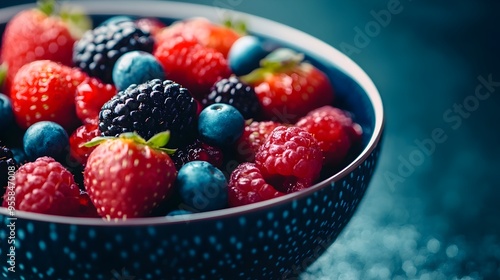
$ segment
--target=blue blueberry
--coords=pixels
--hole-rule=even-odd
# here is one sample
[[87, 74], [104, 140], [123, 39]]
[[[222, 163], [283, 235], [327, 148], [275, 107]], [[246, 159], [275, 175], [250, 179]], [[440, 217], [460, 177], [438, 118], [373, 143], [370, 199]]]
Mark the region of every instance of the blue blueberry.
[[243, 133], [245, 125], [245, 120], [239, 111], [234, 107], [228, 104], [220, 103], [217, 103], [210, 105], [203, 109], [199, 116], [198, 123], [198, 131], [202, 140], [209, 144], [219, 147], [225, 147], [234, 143]]
[[193, 212], [187, 210], [177, 209], [179, 210], [174, 210], [168, 213], [167, 216], [175, 216], [186, 215], [193, 214]]
[[14, 121], [14, 117], [11, 103], [9, 98], [5, 95], [1, 93], [0, 94], [0, 129], [4, 129], [10, 126]]
[[49, 156], [57, 159], [61, 158], [69, 145], [69, 140], [67, 132], [57, 123], [49, 121], [41, 121], [30, 126], [26, 131], [23, 138], [23, 142], [24, 150], [29, 160], [34, 160], [43, 156]]
[[121, 15], [119, 16], [114, 16], [109, 18], [100, 24], [100, 26], [102, 26], [110, 24], [116, 24], [122, 22], [134, 21], [134, 19], [128, 16], [125, 16]]
[[227, 205], [228, 196], [227, 189], [227, 182], [224, 173], [208, 162], [204, 161], [191, 161], [182, 166], [179, 171], [176, 181], [176, 185], [183, 204], [196, 210], [196, 211], [203, 212], [225, 208]]
[[159, 79], [163, 80], [165, 77], [165, 73], [162, 66], [152, 54], [142, 51], [132, 51], [122, 55], [117, 61], [113, 68], [112, 77], [114, 83], [118, 90], [123, 90], [133, 84], [141, 84], [154, 79]]
[[234, 42], [228, 54], [228, 62], [231, 69], [235, 75], [240, 76], [250, 73], [253, 70], [259, 67], [260, 60], [262, 59], [277, 47], [272, 44], [267, 42], [266, 42], [259, 38], [251, 35], [247, 35], [240, 38]]

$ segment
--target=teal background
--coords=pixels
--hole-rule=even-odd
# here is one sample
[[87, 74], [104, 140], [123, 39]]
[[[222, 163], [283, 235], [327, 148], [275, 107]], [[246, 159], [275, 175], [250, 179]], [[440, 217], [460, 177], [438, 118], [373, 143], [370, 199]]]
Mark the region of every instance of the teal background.
[[[365, 70], [380, 90], [386, 111], [386, 132], [379, 167], [365, 197], [352, 220], [332, 247], [302, 275], [301, 279], [500, 279], [500, 163], [499, 128], [500, 90], [500, 22], [498, 1], [423, 1], [415, 0], [353, 1], [217, 0], [195, 1], [187, 1], [246, 12], [274, 20], [304, 31], [343, 51]], [[375, 19], [389, 9], [393, 12], [389, 21], [386, 16], [383, 27]], [[489, 87], [483, 86], [479, 92], [484, 101], [475, 97], [476, 89], [481, 84], [481, 79], [491, 81]], [[3, 6], [33, 1], [1, 1]], [[429, 143], [434, 133], [434, 149]], [[457, 111], [461, 103], [463, 107], [462, 115]], [[425, 149], [417, 143], [426, 143]]]

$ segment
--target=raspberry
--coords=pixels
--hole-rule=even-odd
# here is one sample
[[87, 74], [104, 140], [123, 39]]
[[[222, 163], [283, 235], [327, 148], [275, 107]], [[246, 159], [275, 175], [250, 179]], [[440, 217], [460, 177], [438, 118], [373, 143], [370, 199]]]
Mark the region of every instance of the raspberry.
[[270, 199], [284, 195], [285, 193], [279, 191], [265, 181], [261, 172], [254, 163], [250, 163], [246, 162], [239, 165], [237, 167], [231, 174], [228, 185], [228, 203], [230, 207], [240, 206]]
[[102, 82], [96, 78], [90, 78], [80, 84], [76, 89], [75, 97], [76, 113], [79, 119], [84, 123], [90, 123], [95, 122], [102, 106], [118, 92], [113, 84], [106, 84]]
[[261, 170], [265, 180], [279, 190], [288, 193], [309, 187], [319, 176], [322, 166], [323, 158], [321, 150], [315, 138], [309, 133], [301, 128], [295, 127], [277, 126], [270, 134], [265, 142], [259, 149], [255, 156], [256, 166]]
[[195, 140], [195, 141], [188, 145], [182, 148], [177, 149], [171, 157], [178, 171], [184, 165], [188, 162], [197, 160], [198, 161], [206, 161], [218, 168], [220, 168], [222, 164], [223, 160], [223, 153], [221, 149], [207, 144], [198, 139]]
[[100, 136], [100, 132], [96, 124], [88, 123], [77, 128], [72, 134], [69, 139], [70, 145], [70, 156], [80, 164], [84, 166], [90, 154], [96, 147], [81, 147], [81, 145], [87, 143], [95, 137]]
[[299, 120], [296, 124], [296, 126], [300, 127], [312, 134], [317, 141], [322, 151], [324, 160], [323, 164], [337, 166], [345, 159], [353, 143], [359, 141], [362, 133], [360, 126], [352, 121], [351, 117], [345, 112], [337, 108], [329, 106], [324, 106], [312, 111], [307, 115]]
[[[19, 210], [46, 214], [70, 216], [74, 216], [78, 215], [80, 204], [79, 202], [80, 192], [78, 187], [74, 181], [73, 175], [60, 164], [50, 157], [42, 157], [33, 162], [27, 163], [21, 166], [15, 174], [15, 197], [16, 209]], [[6, 197], [4, 198], [4, 208], [6, 205]], [[7, 196], [10, 192], [5, 192]]]
[[254, 162], [256, 153], [260, 147], [265, 141], [273, 129], [280, 125], [280, 123], [272, 121], [263, 121], [261, 122], [252, 122], [246, 125], [242, 136], [238, 140], [236, 144], [236, 153], [239, 160], [249, 162]]

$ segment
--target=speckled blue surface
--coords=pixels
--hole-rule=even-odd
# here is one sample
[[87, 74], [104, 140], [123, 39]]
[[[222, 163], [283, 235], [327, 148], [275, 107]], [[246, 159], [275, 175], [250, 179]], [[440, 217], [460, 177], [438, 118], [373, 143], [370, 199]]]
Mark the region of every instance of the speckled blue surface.
[[[387, 115], [386, 132], [381, 160], [373, 181], [361, 205], [348, 225], [332, 247], [300, 277], [304, 279], [500, 279], [500, 219], [498, 158], [500, 153], [498, 126], [500, 101], [497, 93], [484, 101], [455, 129], [442, 117], [445, 112], [474, 94], [480, 76], [500, 82], [499, 60], [500, 40], [499, 1], [471, 0], [449, 2], [424, 0], [401, 0], [402, 10], [363, 47], [350, 55], [373, 79], [381, 92]], [[374, 19], [371, 11], [377, 12], [386, 8], [391, 1], [340, 1], [318, 0], [313, 1], [219, 0], [193, 0], [188, 2], [207, 4], [251, 13], [275, 20], [305, 31], [338, 48], [344, 43], [354, 44], [355, 27], [363, 28]], [[427, 139], [435, 128], [442, 128], [449, 137], [408, 176], [394, 184], [389, 184], [384, 175], [388, 172], [398, 175], [399, 157], [407, 158], [415, 149], [415, 140]], [[2, 1], [2, 5], [24, 1]], [[118, 267], [115, 275], [124, 275]]]

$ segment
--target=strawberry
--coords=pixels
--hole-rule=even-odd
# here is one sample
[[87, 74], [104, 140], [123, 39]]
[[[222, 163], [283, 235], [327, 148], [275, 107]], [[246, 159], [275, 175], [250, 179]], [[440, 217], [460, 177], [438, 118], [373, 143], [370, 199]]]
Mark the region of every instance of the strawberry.
[[84, 172], [84, 184], [90, 198], [96, 207], [99, 214], [109, 220], [114, 219], [125, 219], [146, 216], [172, 193], [174, 183], [177, 173], [174, 163], [167, 152], [172, 152], [162, 148], [167, 144], [169, 137], [169, 132], [163, 132], [154, 136], [147, 142], [136, 133], [123, 133], [118, 138], [108, 137], [98, 138], [87, 144], [92, 145], [99, 144], [89, 156]]
[[310, 112], [296, 123], [296, 126], [300, 127], [312, 134], [318, 142], [322, 151], [324, 160], [323, 165], [331, 165], [335, 166], [341, 163], [348, 153], [352, 145], [360, 140], [362, 132], [361, 126], [353, 122], [349, 114], [346, 112], [331, 106], [324, 106]]
[[256, 153], [260, 147], [265, 141], [273, 129], [282, 124], [272, 121], [264, 121], [260, 122], [254, 121], [246, 124], [244, 130], [243, 134], [238, 140], [235, 145], [237, 157], [242, 161], [250, 162], [254, 162]]
[[283, 123], [293, 123], [313, 109], [332, 103], [334, 98], [334, 91], [326, 75], [316, 67], [306, 62], [303, 62], [303, 55], [288, 49], [281, 48], [273, 52], [261, 61], [261, 67], [242, 77], [243, 81], [253, 86], [262, 108], [262, 117], [267, 120], [276, 120]]
[[90, 19], [85, 15], [60, 7], [56, 7], [54, 0], [48, 0], [44, 1], [39, 1], [39, 7], [34, 9], [24, 10], [20, 12], [9, 21], [3, 34], [2, 43], [1, 56], [8, 69], [6, 83], [6, 87], [7, 93], [15, 75], [20, 68], [27, 63], [37, 60], [52, 60], [70, 66], [72, 65], [72, 53], [73, 45], [77, 39], [81, 36], [82, 32], [91, 27]]
[[78, 120], [75, 110], [74, 97], [77, 86], [87, 78], [86, 74], [75, 68], [73, 68], [48, 60], [39, 60], [27, 64], [20, 68], [12, 83], [11, 92], [12, 105], [16, 120], [19, 126], [26, 129], [35, 122], [42, 121], [52, 121], [59, 124], [69, 131], [78, 126]]
[[98, 118], [101, 109], [103, 105], [115, 95], [116, 95], [117, 91], [116, 87], [112, 84], [106, 84], [102, 82], [98, 79], [93, 77], [86, 80], [79, 85], [76, 89], [75, 99], [76, 109], [76, 113], [79, 119], [84, 123], [89, 123], [96, 122]]
[[8, 187], [5, 193], [3, 205], [5, 208], [10, 202], [15, 201], [15, 209], [18, 210], [54, 215], [77, 216], [80, 208], [79, 198], [80, 196], [80, 191], [74, 180], [73, 175], [58, 162], [49, 157], [42, 157], [34, 161], [23, 165], [16, 171], [12, 189]]
[[214, 23], [204, 18], [192, 18], [177, 22], [163, 29], [156, 36], [157, 42], [162, 42], [169, 41], [176, 37], [182, 37], [189, 40], [193, 40], [206, 47], [214, 49], [223, 54], [226, 58], [232, 45], [241, 35], [231, 28]]
[[322, 152], [316, 139], [308, 132], [298, 127], [294, 127], [278, 126], [272, 131], [258, 151], [255, 156], [255, 161], [256, 167], [261, 171], [265, 181], [280, 191], [288, 193], [308, 188], [319, 177], [322, 166], [323, 160]]
[[221, 53], [214, 49], [202, 46], [194, 41], [181, 37], [177, 37], [170, 41], [165, 41], [156, 48], [154, 55], [162, 65], [166, 73], [167, 78], [176, 82], [187, 88], [193, 95], [193, 97], [199, 101], [207, 96], [210, 92], [212, 86], [220, 79], [229, 77], [231, 74], [227, 61]]
[[94, 138], [100, 136], [101, 134], [98, 128], [97, 121], [96, 119], [95, 123], [88, 123], [83, 125], [79, 127], [73, 132], [69, 138], [70, 146], [70, 152], [71, 158], [80, 164], [84, 167], [90, 154], [96, 147], [90, 147], [82, 146], [86, 143], [90, 141]]

